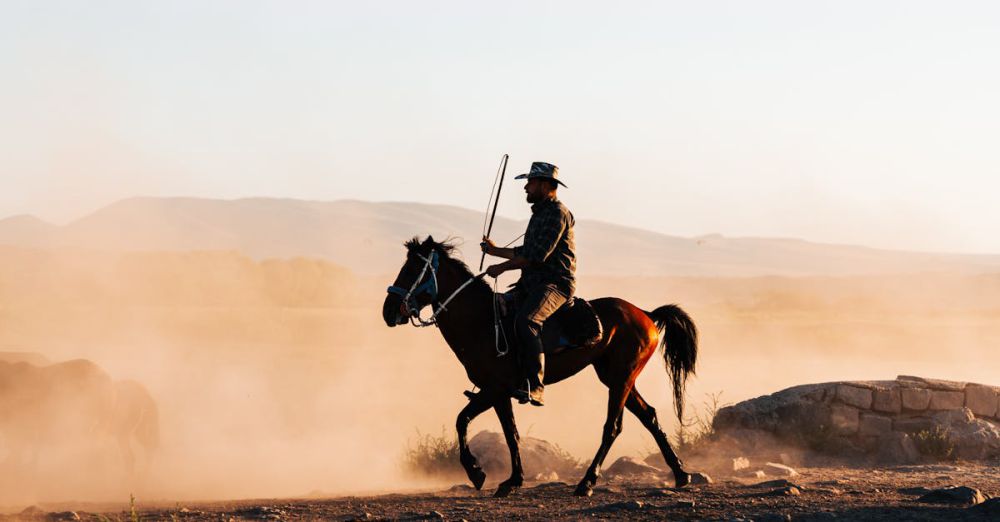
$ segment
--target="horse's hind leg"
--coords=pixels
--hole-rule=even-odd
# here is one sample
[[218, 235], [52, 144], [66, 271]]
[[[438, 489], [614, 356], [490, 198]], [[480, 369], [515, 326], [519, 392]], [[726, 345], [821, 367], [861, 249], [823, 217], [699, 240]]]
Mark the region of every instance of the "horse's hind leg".
[[473, 485], [477, 490], [481, 489], [485, 481], [486, 475], [469, 449], [467, 441], [467, 429], [470, 422], [477, 416], [493, 406], [486, 392], [482, 392], [470, 395], [470, 403], [458, 414], [456, 425], [460, 454], [460, 461]]
[[623, 407], [627, 396], [634, 382], [630, 380], [626, 382], [616, 383], [609, 386], [609, 395], [607, 416], [602, 435], [602, 442], [592, 463], [576, 489], [574, 494], [578, 496], [590, 496], [593, 492], [593, 488], [597, 481], [601, 467], [614, 441], [621, 431]]
[[494, 407], [503, 429], [504, 435], [510, 451], [511, 463], [511, 476], [499, 485], [494, 495], [496, 497], [506, 497], [518, 489], [523, 485], [523, 471], [518, 447], [519, 441], [519, 435], [516, 428], [510, 398], [504, 397], [496, 400]]
[[671, 448], [667, 437], [658, 423], [655, 409], [646, 402], [633, 386], [626, 401], [625, 405], [640, 421], [653, 436], [667, 464], [673, 473], [676, 487], [682, 487], [688, 484], [691, 476], [683, 469], [683, 464]]

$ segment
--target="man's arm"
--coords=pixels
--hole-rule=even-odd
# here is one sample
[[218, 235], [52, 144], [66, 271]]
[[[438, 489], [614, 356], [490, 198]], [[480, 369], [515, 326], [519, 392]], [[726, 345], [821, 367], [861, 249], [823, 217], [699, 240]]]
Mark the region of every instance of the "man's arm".
[[498, 264], [492, 265], [487, 268], [487, 274], [493, 277], [497, 277], [504, 272], [511, 270], [523, 269], [531, 264], [529, 260], [519, 254], [518, 250], [514, 248], [509, 248], [497, 247], [493, 241], [485, 237], [480, 245], [483, 252], [490, 255], [507, 259], [507, 261]]
[[493, 241], [485, 237], [480, 244], [482, 251], [486, 254], [510, 260], [516, 258], [517, 254], [514, 248], [509, 248], [497, 247]]

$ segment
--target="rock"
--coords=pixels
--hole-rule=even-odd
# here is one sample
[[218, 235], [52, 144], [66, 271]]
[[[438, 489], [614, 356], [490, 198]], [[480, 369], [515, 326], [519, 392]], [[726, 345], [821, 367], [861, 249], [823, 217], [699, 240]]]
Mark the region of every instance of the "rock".
[[933, 490], [917, 499], [919, 502], [970, 505], [975, 505], [983, 503], [986, 499], [979, 490], [965, 486], [953, 487]]
[[43, 516], [46, 512], [37, 506], [33, 505], [22, 510], [19, 515], [26, 518], [37, 517]]
[[534, 481], [541, 482], [549, 483], [559, 481], [559, 475], [554, 471], [547, 473], [540, 473], [535, 475]]
[[992, 519], [996, 519], [993, 517], [1000, 517], [1000, 497], [988, 499], [980, 504], [968, 508], [970, 512], [974, 513], [978, 516], [990, 517]]
[[1000, 417], [1000, 394], [992, 387], [973, 383], [969, 383], [965, 389], [965, 406], [971, 410], [976, 416], [985, 417]]
[[830, 425], [838, 432], [842, 434], [849, 434], [857, 432], [859, 427], [859, 410], [853, 407], [837, 404], [833, 404], [830, 409]]
[[[560, 476], [573, 476], [579, 464], [573, 457], [550, 442], [532, 437], [522, 437], [519, 446], [525, 476], [534, 476], [555, 472]], [[510, 474], [510, 455], [504, 436], [500, 433], [483, 430], [469, 440], [470, 450], [477, 458], [482, 468], [489, 476], [505, 476]]]
[[749, 460], [746, 458], [741, 456], [732, 459], [732, 471], [737, 472], [749, 468], [750, 464]]
[[836, 392], [836, 399], [848, 405], [861, 409], [870, 409], [872, 402], [872, 390], [857, 387], [845, 384], [837, 385]]
[[922, 388], [904, 388], [900, 390], [902, 406], [903, 410], [918, 411], [923, 411], [927, 409], [930, 403], [932, 394], [931, 390]]
[[893, 422], [893, 430], [899, 432], [908, 433], [912, 434], [933, 429], [935, 424], [932, 419], [923, 417], [915, 417], [911, 418], [905, 418], [895, 419]]
[[586, 512], [593, 513], [628, 511], [640, 510], [645, 506], [642, 502], [634, 500], [629, 501], [620, 502], [598, 506], [586, 510]]
[[859, 426], [859, 434], [863, 436], [880, 436], [892, 431], [893, 423], [891, 418], [885, 416], [865, 413], [860, 415]]
[[917, 487], [913, 487], [901, 488], [897, 490], [900, 493], [906, 495], [919, 495], [921, 496], [931, 492], [932, 490], [925, 487], [919, 486]]
[[970, 409], [962, 407], [963, 408], [944, 411], [942, 411], [932, 416], [932, 420], [938, 424], [950, 427], [965, 425], [975, 420], [975, 416]]
[[766, 473], [761, 470], [754, 470], [746, 469], [740, 471], [737, 475], [738, 477], [745, 478], [761, 479], [766, 477]]
[[690, 484], [693, 485], [711, 484], [714, 482], [709, 475], [700, 472], [690, 473]]
[[915, 376], [901, 375], [897, 377], [897, 383], [903, 386], [914, 386], [923, 388], [927, 388], [935, 390], [958, 391], [962, 391], [965, 387], [965, 383], [945, 380], [925, 378]]
[[773, 480], [754, 484], [748, 487], [761, 488], [780, 488], [795, 487], [800, 490], [804, 490], [806, 488], [799, 486], [799, 485], [784, 479]]
[[285, 512], [277, 508], [266, 506], [255, 506], [243, 509], [237, 511], [237, 514], [244, 518], [277, 520], [284, 516]]
[[957, 422], [948, 426], [948, 438], [954, 449], [954, 455], [960, 459], [975, 460], [984, 460], [1000, 456], [1000, 427], [988, 421], [980, 419], [974, 419], [969, 422]]
[[445, 518], [443, 514], [437, 511], [432, 511], [427, 514], [426, 518], [431, 519], [442, 520]]
[[680, 500], [676, 503], [676, 507], [685, 508], [693, 508], [696, 506], [696, 502], [693, 500]]
[[764, 469], [766, 474], [778, 476], [787, 476], [791, 477], [798, 476], [798, 472], [791, 467], [781, 464], [769, 462], [765, 464]]
[[604, 474], [608, 476], [630, 476], [654, 474], [661, 473], [660, 469], [646, 464], [634, 458], [626, 456], [618, 459], [610, 466], [604, 470]]
[[896, 464], [911, 464], [917, 462], [920, 458], [920, 454], [913, 439], [909, 435], [904, 433], [893, 432], [888, 434], [880, 439], [877, 451], [877, 459], [883, 463]]
[[789, 487], [778, 488], [770, 491], [765, 494], [765, 496], [801, 496], [801, 491], [798, 487], [792, 486], [787, 486]]
[[65, 511], [61, 512], [53, 512], [46, 515], [46, 520], [61, 521], [74, 521], [81, 520], [80, 516], [76, 512], [70, 511]]
[[928, 409], [935, 410], [951, 410], [963, 408], [965, 399], [965, 393], [961, 391], [933, 391]]
[[887, 413], [900, 413], [902, 409], [902, 405], [899, 388], [892, 388], [890, 389], [878, 389], [873, 392], [873, 397], [872, 410]]

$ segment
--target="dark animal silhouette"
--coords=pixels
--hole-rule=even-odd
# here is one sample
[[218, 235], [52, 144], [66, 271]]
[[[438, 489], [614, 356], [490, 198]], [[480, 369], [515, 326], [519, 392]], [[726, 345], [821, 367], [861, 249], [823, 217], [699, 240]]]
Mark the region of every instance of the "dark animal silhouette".
[[[677, 305], [662, 306], [651, 312], [646, 312], [619, 298], [602, 298], [590, 301], [605, 327], [603, 338], [591, 346], [567, 350], [547, 357], [545, 384], [555, 383], [574, 375], [588, 366], [593, 366], [599, 378], [609, 389], [606, 420], [599, 449], [575, 491], [577, 495], [590, 496], [608, 452], [621, 430], [623, 408], [633, 413], [654, 438], [679, 487], [686, 485], [690, 477], [673, 451], [652, 407], [644, 400], [635, 387], [635, 380], [658, 346], [662, 348], [667, 369], [671, 379], [676, 412], [679, 419], [683, 417], [683, 396], [686, 379], [694, 370], [697, 352], [697, 331], [691, 318]], [[507, 496], [524, 484], [518, 446], [519, 437], [515, 424], [510, 395], [519, 376], [514, 353], [498, 358], [494, 340], [493, 291], [478, 277], [452, 299], [436, 319], [442, 335], [464, 367], [469, 378], [481, 391], [470, 395], [470, 402], [459, 414], [456, 422], [461, 464], [475, 487], [480, 490], [485, 481], [485, 475], [467, 445], [467, 428], [471, 420], [493, 407], [501, 423], [511, 456], [511, 476], [499, 485], [494, 496]], [[422, 242], [415, 238], [406, 243], [407, 257], [394, 283], [397, 288], [418, 290], [409, 300], [394, 292], [388, 293], [383, 306], [383, 318], [389, 327], [403, 324], [421, 308], [430, 305], [435, 309], [464, 283], [475, 277], [464, 263], [451, 257], [454, 245], [439, 243], [429, 237]], [[436, 265], [436, 271], [425, 268]]]

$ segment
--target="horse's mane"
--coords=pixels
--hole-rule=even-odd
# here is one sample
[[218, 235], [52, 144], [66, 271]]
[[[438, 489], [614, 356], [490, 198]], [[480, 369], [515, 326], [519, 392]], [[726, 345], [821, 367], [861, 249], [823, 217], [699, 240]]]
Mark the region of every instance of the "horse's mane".
[[[475, 276], [476, 274], [472, 272], [465, 262], [452, 255], [458, 251], [459, 240], [456, 238], [448, 238], [440, 242], [434, 240], [429, 236], [426, 241], [422, 241], [416, 236], [404, 242], [404, 245], [410, 253], [418, 252], [429, 244], [431, 249], [438, 252], [442, 261], [449, 264], [464, 275], [470, 278]], [[487, 291], [492, 291], [489, 285], [481, 278], [476, 280], [469, 286], [478, 286]]]

